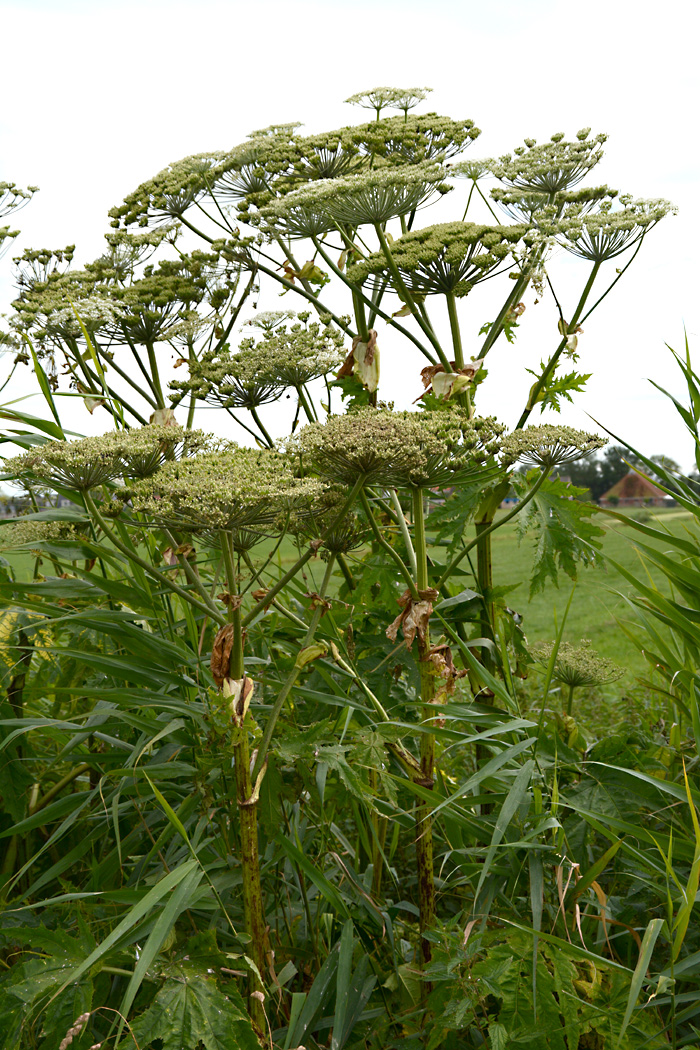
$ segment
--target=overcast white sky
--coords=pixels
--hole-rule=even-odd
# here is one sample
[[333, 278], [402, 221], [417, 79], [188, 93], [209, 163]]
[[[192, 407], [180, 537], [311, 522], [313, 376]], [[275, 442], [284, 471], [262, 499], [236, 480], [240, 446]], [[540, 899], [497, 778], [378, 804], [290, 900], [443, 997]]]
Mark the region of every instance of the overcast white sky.
[[[0, 1], [3, 35], [0, 178], [40, 185], [41, 193], [16, 217], [23, 234], [16, 247], [59, 247], [76, 242], [78, 262], [100, 254], [108, 207], [172, 160], [207, 149], [231, 147], [254, 129], [275, 122], [300, 120], [308, 133], [362, 120], [363, 113], [342, 104], [350, 93], [379, 84], [433, 86], [428, 108], [456, 117], [470, 116], [484, 132], [469, 153], [473, 158], [506, 152], [528, 135], [543, 140], [559, 129], [572, 136], [582, 125], [610, 133], [605, 159], [593, 178], [642, 197], [666, 197], [679, 205], [679, 214], [654, 230], [617, 290], [588, 323], [580, 342], [582, 370], [594, 373], [587, 395], [561, 417], [566, 423], [591, 428], [585, 411], [648, 453], [664, 452], [691, 466], [691, 448], [674, 413], [647, 381], [647, 376], [682, 392], [664, 342], [680, 348], [684, 323], [700, 365], [698, 294], [698, 30], [697, 5], [689, 1], [533, 0], [354, 0], [350, 2], [299, 0], [241, 2], [143, 0], [139, 5], [108, 0], [24, 0], [17, 4]], [[525, 368], [553, 349], [557, 318], [543, 304], [526, 312], [516, 348], [498, 347], [480, 406], [511, 425], [519, 414], [527, 384]], [[405, 380], [389, 339], [384, 348], [383, 369], [401, 385], [397, 401], [408, 403], [421, 389]], [[487, 299], [475, 300], [465, 311], [467, 351], [477, 351], [476, 332], [492, 311]], [[9, 256], [0, 263], [0, 310], [12, 299]], [[107, 420], [88, 416], [80, 406], [74, 429], [93, 432]], [[561, 290], [566, 299], [571, 266], [561, 261]], [[24, 393], [32, 389], [28, 373], [23, 377]], [[26, 408], [39, 412], [38, 400]]]

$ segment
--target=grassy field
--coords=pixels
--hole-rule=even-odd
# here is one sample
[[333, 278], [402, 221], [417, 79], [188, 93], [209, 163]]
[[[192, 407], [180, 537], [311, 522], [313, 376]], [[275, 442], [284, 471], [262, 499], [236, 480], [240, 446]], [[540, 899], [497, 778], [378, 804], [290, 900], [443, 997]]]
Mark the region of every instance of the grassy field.
[[[564, 633], [564, 640], [577, 644], [581, 638], [589, 638], [597, 651], [626, 668], [628, 672], [623, 681], [611, 689], [619, 695], [621, 686], [628, 691], [633, 690], [639, 678], [648, 675], [648, 666], [636, 648], [620, 629], [619, 621], [634, 622], [634, 611], [624, 599], [634, 590], [605, 559], [616, 561], [638, 575], [643, 575], [644, 569], [635, 545], [637, 534], [629, 527], [600, 515], [599, 522], [605, 529], [602, 564], [581, 570]], [[519, 545], [515, 524], [509, 524], [496, 531], [493, 538], [494, 582], [496, 586], [515, 586], [506, 599], [523, 617], [525, 631], [529, 644], [553, 639], [567, 604], [573, 585], [567, 576], [561, 575], [559, 588], [549, 586], [530, 601], [528, 597], [531, 560], [531, 541], [527, 538]], [[672, 509], [653, 512], [653, 520], [674, 532], [681, 532], [692, 522], [690, 513]], [[31, 578], [35, 559], [29, 554], [6, 554], [18, 578]], [[279, 553], [282, 566], [292, 562], [297, 555], [291, 544], [284, 542]], [[651, 578], [660, 587], [664, 588], [664, 580], [660, 573], [652, 573]], [[50, 574], [52, 570], [48, 561], [41, 567], [44, 573]]]
[[[634, 621], [634, 611], [625, 599], [635, 590], [606, 560], [615, 561], [639, 576], [644, 576], [645, 570], [635, 543], [638, 533], [621, 523], [600, 516], [597, 521], [605, 530], [601, 564], [581, 569], [563, 638], [573, 644], [586, 637], [600, 653], [635, 672], [641, 672], [646, 666], [637, 650], [620, 629], [618, 621]], [[507, 601], [523, 615], [526, 634], [530, 643], [553, 639], [574, 585], [567, 576], [560, 574], [560, 588], [550, 586], [529, 601], [530, 542], [527, 538], [519, 545], [515, 526], [510, 524], [495, 532], [493, 540], [494, 582], [498, 585], [519, 584]], [[692, 520], [691, 513], [675, 510], [659, 510], [648, 524], [656, 524], [680, 534]], [[651, 579], [662, 589], [665, 581], [660, 573], [652, 572]]]

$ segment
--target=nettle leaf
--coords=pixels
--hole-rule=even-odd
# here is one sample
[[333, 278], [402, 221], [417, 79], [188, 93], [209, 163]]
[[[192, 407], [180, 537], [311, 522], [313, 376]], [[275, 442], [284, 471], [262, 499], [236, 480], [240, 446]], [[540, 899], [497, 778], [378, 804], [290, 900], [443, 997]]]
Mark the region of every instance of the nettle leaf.
[[[518, 517], [518, 532], [520, 540], [529, 533], [534, 536], [534, 561], [530, 584], [530, 597], [543, 590], [548, 579], [557, 587], [559, 570], [564, 571], [572, 580], [576, 579], [579, 565], [590, 565], [595, 563], [599, 555], [604, 530], [589, 520], [595, 509], [592, 505], [580, 502], [576, 497], [586, 491], [559, 480], [547, 480], [541, 487], [523, 514]], [[512, 482], [520, 494], [524, 494], [534, 481], [530, 471], [527, 477], [515, 475]]]
[[165, 982], [146, 1011], [130, 1023], [131, 1035], [124, 1043], [125, 1050], [134, 1050], [135, 1044], [142, 1050], [147, 1050], [158, 1039], [160, 1050], [179, 1050], [198, 1047], [200, 1042], [206, 1050], [258, 1050], [260, 1046], [238, 990], [232, 985], [224, 992], [219, 989], [214, 978], [182, 966], [171, 969]]

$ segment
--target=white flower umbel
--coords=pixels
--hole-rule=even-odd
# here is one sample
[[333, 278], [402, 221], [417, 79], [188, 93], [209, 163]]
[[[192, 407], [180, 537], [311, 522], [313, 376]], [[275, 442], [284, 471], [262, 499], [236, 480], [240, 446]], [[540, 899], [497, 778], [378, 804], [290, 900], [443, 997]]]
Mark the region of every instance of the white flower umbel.
[[271, 225], [280, 225], [292, 236], [314, 237], [331, 229], [338, 223], [352, 226], [383, 223], [396, 216], [406, 214], [421, 206], [437, 193], [445, 191], [445, 171], [440, 165], [426, 164], [395, 168], [386, 168], [330, 180], [318, 180], [290, 193], [261, 210], [262, 218]]
[[[443, 294], [466, 295], [476, 283], [485, 278], [512, 253], [514, 245], [527, 233], [527, 226], [487, 226], [464, 222], [453, 222], [428, 227], [407, 233], [390, 245], [391, 255], [404, 283], [409, 290], [418, 294]], [[381, 281], [390, 273], [389, 263], [384, 252], [377, 252], [348, 267], [348, 277], [359, 284], [371, 277]]]
[[598, 264], [611, 259], [633, 246], [664, 217], [677, 211], [675, 206], [663, 199], [645, 200], [633, 200], [628, 194], [620, 197], [621, 208], [613, 210], [613, 201], [604, 202], [598, 211], [586, 214], [582, 208], [569, 210], [564, 220], [553, 227], [558, 240], [569, 253]]
[[29, 477], [40, 480], [50, 485], [86, 491], [121, 477], [126, 479], [145, 477], [156, 471], [164, 460], [180, 455], [187, 455], [205, 446], [209, 439], [200, 431], [187, 431], [177, 425], [149, 425], [144, 427], [110, 432], [100, 436], [89, 437], [74, 441], [50, 441], [6, 462], [7, 471], [17, 477]]
[[590, 127], [577, 132], [576, 141], [565, 141], [562, 133], [554, 134], [549, 142], [538, 145], [534, 139], [525, 139], [525, 146], [516, 148], [514, 152], [488, 162], [491, 171], [495, 177], [510, 186], [530, 192], [552, 194], [569, 189], [579, 183], [600, 161], [603, 155], [602, 146], [608, 135], [601, 134], [589, 139]]
[[278, 520], [283, 528], [287, 515], [309, 513], [312, 504], [322, 490], [322, 484], [312, 479], [300, 479], [295, 476], [291, 460], [278, 452], [237, 447], [233, 445], [226, 450], [204, 454], [187, 460], [166, 463], [156, 474], [133, 488], [132, 497], [134, 508], [155, 524], [161, 523], [190, 531], [243, 530], [270, 529]]
[[312, 424], [304, 428], [289, 443], [289, 450], [324, 477], [350, 486], [363, 476], [367, 482], [400, 487], [434, 488], [449, 485], [466, 476], [478, 474], [499, 449], [503, 428], [492, 419], [469, 419], [467, 412], [458, 408], [434, 413], [394, 412], [384, 409], [367, 408], [340, 416], [331, 416], [322, 424]]
[[502, 452], [504, 460], [508, 463], [519, 461], [525, 465], [536, 466], [548, 469], [582, 457], [605, 446], [608, 442], [605, 438], [568, 427], [567, 426], [544, 425], [532, 426], [510, 432], [502, 441]]

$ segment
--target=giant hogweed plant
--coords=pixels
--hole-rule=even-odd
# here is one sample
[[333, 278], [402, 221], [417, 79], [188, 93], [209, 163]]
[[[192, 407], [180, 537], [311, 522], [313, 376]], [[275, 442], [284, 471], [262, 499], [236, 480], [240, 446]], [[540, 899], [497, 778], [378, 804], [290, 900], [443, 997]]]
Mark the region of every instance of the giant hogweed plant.
[[[558, 820], [561, 753], [575, 768], [577, 755], [519, 713], [514, 676], [529, 658], [519, 622], [492, 579], [490, 540], [495, 529], [518, 515], [537, 531], [534, 588], [594, 556], [597, 531], [552, 471], [602, 445], [602, 438], [560, 426], [530, 424], [534, 408], [554, 408], [584, 386], [575, 363], [580, 325], [620, 277], [668, 206], [577, 185], [601, 159], [604, 136], [532, 142], [497, 161], [469, 162], [458, 158], [479, 134], [471, 121], [408, 114], [426, 93], [378, 89], [352, 99], [375, 110], [372, 122], [305, 138], [291, 125], [266, 128], [232, 151], [199, 155], [170, 166], [116, 207], [106, 255], [81, 270], [71, 269], [72, 251], [27, 251], [19, 258], [14, 323], [20, 359], [30, 359], [52, 418], [40, 420], [4, 406], [15, 425], [5, 439], [26, 450], [7, 461], [7, 476], [23, 486], [34, 512], [5, 527], [5, 547], [33, 555], [32, 579], [3, 572], [8, 648], [3, 781], [6, 974], [0, 999], [6, 1045], [204, 1047], [434, 1044], [438, 1033], [463, 1045], [499, 1045], [524, 1033], [507, 1011], [502, 952], [481, 937], [489, 916], [507, 913], [536, 932], [564, 948], [579, 892], [562, 895], [561, 873], [585, 862], [593, 886], [600, 862]], [[512, 431], [476, 411], [488, 353], [514, 339], [527, 286], [552, 287], [549, 260], [557, 244], [588, 262], [579, 299], [565, 315], [554, 294], [556, 338]], [[606, 907], [590, 889], [590, 917], [581, 918], [599, 953], [572, 950], [566, 995], [579, 995], [582, 1021], [549, 1005], [547, 1039], [608, 1038], [595, 1024], [606, 979]], [[403, 338], [424, 390], [419, 411], [395, 412], [380, 383], [379, 318]], [[609, 955], [627, 991], [606, 1021], [621, 1047], [648, 1025], [635, 1006], [646, 973], [628, 948]], [[499, 275], [507, 286], [502, 308], [471, 355], [464, 352], [458, 301]], [[456, 946], [446, 970], [442, 960], [457, 922], [492, 963], [488, 996], [466, 994], [471, 963]], [[110, 433], [76, 440], [64, 431], [59, 406], [65, 394], [110, 417]], [[421, 227], [422, 208], [449, 191], [461, 197], [456, 221]], [[262, 282], [303, 300], [302, 310], [254, 312]], [[288, 391], [295, 401], [291, 434], [279, 435], [264, 412]], [[213, 408], [227, 421], [225, 439], [192, 429]], [[499, 223], [480, 185], [489, 174], [499, 182], [491, 196], [509, 221]], [[520, 501], [499, 519], [495, 511], [512, 486]], [[435, 332], [439, 309], [450, 323], [446, 345]], [[172, 353], [187, 377], [167, 382]], [[606, 278], [606, 263], [625, 252], [625, 263]], [[590, 990], [574, 966], [594, 968]], [[570, 803], [585, 828], [585, 803]], [[559, 874], [545, 887], [545, 863]]]

